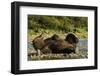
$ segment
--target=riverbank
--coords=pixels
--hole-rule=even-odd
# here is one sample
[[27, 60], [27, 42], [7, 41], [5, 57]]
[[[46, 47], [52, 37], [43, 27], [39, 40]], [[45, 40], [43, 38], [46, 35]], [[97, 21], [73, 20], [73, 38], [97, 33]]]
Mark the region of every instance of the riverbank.
[[[66, 33], [62, 31], [49, 30], [45, 30], [45, 31], [42, 29], [41, 28], [38, 32], [34, 32], [34, 30], [28, 30], [28, 42], [32, 41], [33, 39], [43, 33], [45, 39], [46, 38], [50, 37], [54, 34], [60, 35], [58, 36], [63, 39], [64, 39], [68, 33]], [[82, 30], [79, 32], [71, 32], [73, 33], [80, 39], [87, 39], [88, 37], [88, 33], [86, 31]], [[84, 32], [83, 33], [83, 31], [84, 31]]]

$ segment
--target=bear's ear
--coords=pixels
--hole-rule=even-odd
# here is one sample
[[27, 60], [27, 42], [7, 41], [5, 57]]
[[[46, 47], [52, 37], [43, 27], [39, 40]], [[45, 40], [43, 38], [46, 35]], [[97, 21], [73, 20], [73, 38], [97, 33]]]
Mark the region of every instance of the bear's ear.
[[57, 34], [54, 34], [51, 38], [52, 40], [56, 40], [60, 38], [59, 37]]

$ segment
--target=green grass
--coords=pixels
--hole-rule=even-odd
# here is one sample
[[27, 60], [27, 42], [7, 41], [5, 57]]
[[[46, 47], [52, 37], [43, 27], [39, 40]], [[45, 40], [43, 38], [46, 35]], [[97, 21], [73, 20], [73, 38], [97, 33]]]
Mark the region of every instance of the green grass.
[[[65, 38], [65, 36], [69, 33], [63, 32], [65, 31], [60, 31], [48, 29], [45, 29], [45, 30], [41, 28], [38, 28], [38, 31], [30, 30], [28, 30], [28, 41], [32, 41], [35, 37], [40, 35], [42, 32], [44, 36], [44, 38], [47, 38], [53, 35], [54, 34], [56, 34], [60, 36], [60, 38]], [[80, 39], [87, 39], [88, 35], [88, 33], [83, 29], [77, 29], [77, 31], [76, 32], [72, 32]]]

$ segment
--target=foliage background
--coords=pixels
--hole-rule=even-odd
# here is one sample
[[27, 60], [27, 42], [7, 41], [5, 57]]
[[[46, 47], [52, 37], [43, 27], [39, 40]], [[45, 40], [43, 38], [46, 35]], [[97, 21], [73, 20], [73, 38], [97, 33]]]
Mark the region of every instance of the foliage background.
[[33, 36], [42, 33], [46, 34], [47, 37], [53, 35], [51, 34], [56, 34], [54, 33], [61, 35], [59, 36], [64, 37], [64, 35], [65, 35], [69, 32], [75, 33], [78, 37], [82, 39], [86, 38], [87, 40], [88, 34], [87, 36], [88, 30], [88, 17], [80, 17], [66, 16], [53, 16], [39, 15], [28, 15], [28, 37], [30, 41], [31, 39], [35, 37]]

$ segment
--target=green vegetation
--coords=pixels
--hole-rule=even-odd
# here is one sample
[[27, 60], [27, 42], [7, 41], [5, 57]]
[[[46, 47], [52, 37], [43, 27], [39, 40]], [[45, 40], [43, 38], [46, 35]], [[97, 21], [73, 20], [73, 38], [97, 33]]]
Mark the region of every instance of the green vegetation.
[[87, 38], [88, 34], [87, 31], [88, 33], [88, 28], [87, 30], [88, 24], [88, 18], [86, 17], [80, 17], [66, 16], [49, 16], [35, 15], [28, 15], [28, 38], [30, 39], [31, 37], [35, 37], [32, 35], [35, 35], [43, 33], [47, 35], [48, 35], [47, 37], [51, 35], [55, 33], [60, 35], [61, 36], [67, 34], [68, 32], [72, 32], [76, 34], [78, 37], [84, 39], [82, 38]]

